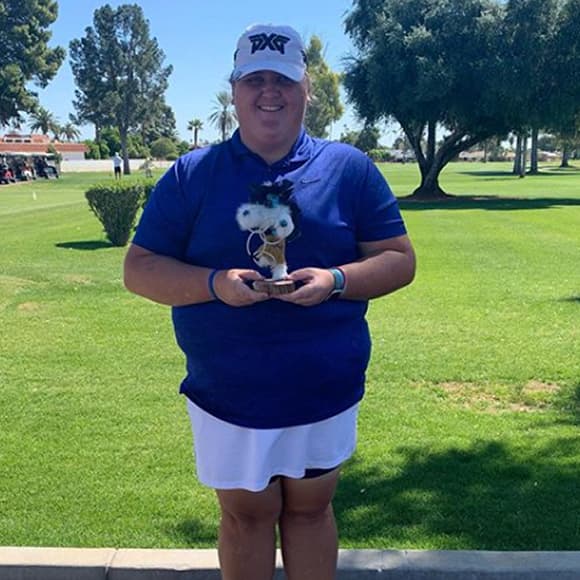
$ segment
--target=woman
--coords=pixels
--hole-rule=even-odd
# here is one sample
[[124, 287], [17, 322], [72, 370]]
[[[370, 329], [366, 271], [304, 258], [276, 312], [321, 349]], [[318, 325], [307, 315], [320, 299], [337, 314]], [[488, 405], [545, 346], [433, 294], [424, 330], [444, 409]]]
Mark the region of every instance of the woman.
[[[394, 291], [413, 281], [415, 266], [414, 254], [392, 192], [370, 160], [354, 148], [309, 137], [304, 130], [303, 121], [309, 95], [304, 46], [297, 32], [286, 26], [258, 25], [247, 28], [238, 41], [230, 83], [240, 128], [231, 139], [219, 145], [191, 152], [178, 160], [158, 184], [144, 212], [125, 262], [125, 284], [130, 291], [171, 306], [177, 342], [186, 355], [187, 373], [180, 390], [186, 395], [195, 441], [197, 471], [200, 481], [216, 490], [221, 510], [218, 552], [224, 580], [269, 579], [273, 577], [277, 525], [279, 529], [285, 570], [290, 580], [335, 578], [338, 542], [331, 504], [342, 464], [355, 450], [357, 406], [364, 393], [364, 377], [370, 354], [370, 340], [365, 317], [368, 300]], [[236, 222], [236, 212], [248, 202], [254, 190], [289, 183], [296, 221], [284, 252], [295, 291], [278, 295], [254, 290], [253, 282], [266, 278], [270, 272], [255, 263], [255, 236], [243, 231]], [[280, 198], [266, 195], [271, 207], [280, 207]]]

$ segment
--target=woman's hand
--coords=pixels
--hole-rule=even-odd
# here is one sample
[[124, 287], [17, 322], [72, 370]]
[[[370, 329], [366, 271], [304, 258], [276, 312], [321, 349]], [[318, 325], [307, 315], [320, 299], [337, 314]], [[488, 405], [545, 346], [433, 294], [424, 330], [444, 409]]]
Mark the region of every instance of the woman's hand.
[[291, 293], [272, 296], [277, 299], [303, 306], [310, 306], [317, 305], [327, 300], [334, 287], [334, 276], [329, 270], [321, 268], [314, 268], [310, 267], [297, 270], [291, 273], [288, 278], [296, 282], [300, 282], [301, 286], [296, 290]]
[[264, 279], [259, 273], [253, 270], [239, 269], [229, 269], [218, 271], [213, 280], [213, 288], [219, 300], [231, 306], [237, 307], [246, 306], [269, 299], [269, 294], [255, 291], [245, 282]]

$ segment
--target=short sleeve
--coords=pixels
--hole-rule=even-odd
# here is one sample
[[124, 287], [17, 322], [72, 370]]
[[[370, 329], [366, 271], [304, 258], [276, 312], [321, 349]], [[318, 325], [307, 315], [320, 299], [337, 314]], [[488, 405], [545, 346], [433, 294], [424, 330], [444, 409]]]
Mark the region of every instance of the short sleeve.
[[370, 159], [365, 158], [365, 169], [366, 175], [361, 182], [361, 190], [357, 199], [356, 222], [357, 239], [361, 242], [382, 240], [403, 235], [407, 232], [396, 198], [385, 179], [377, 167]]
[[180, 183], [179, 174], [179, 161], [163, 175], [154, 188], [142, 214], [132, 242], [152, 252], [183, 260], [186, 254], [187, 245], [191, 229], [191, 214], [188, 201]]

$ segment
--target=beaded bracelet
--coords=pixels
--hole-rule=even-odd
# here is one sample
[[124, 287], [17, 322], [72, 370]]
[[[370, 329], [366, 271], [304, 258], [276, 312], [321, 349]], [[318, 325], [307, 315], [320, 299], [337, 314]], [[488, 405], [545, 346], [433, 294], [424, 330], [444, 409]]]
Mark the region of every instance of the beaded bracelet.
[[216, 300], [220, 300], [220, 299], [217, 294], [214, 287], [214, 281], [215, 277], [220, 270], [219, 269], [216, 269], [212, 270], [208, 278], [208, 289], [211, 296]]

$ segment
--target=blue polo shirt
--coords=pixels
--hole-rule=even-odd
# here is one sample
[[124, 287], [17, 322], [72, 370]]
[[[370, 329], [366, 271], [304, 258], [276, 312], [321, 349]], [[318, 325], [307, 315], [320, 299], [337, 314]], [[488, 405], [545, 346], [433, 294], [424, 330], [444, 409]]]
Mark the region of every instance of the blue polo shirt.
[[[304, 267], [327, 268], [355, 261], [360, 257], [356, 244], [399, 236], [406, 233], [395, 198], [378, 169], [363, 153], [348, 145], [311, 138], [303, 129], [288, 156], [270, 166], [244, 146], [237, 131], [228, 142], [189, 153], [176, 161], [158, 183], [142, 215], [133, 242], [145, 249], [192, 264], [218, 269], [241, 268], [259, 269], [245, 250], [248, 233], [238, 227], [235, 217], [238, 207], [249, 200], [251, 186], [286, 178], [295, 184], [293, 198], [300, 210], [299, 235], [285, 245], [289, 272]], [[332, 417], [358, 402], [363, 397], [365, 373], [370, 355], [370, 338], [365, 318], [367, 302], [340, 299], [307, 308], [271, 299], [248, 307], [231, 307], [218, 301], [172, 308], [172, 315], [177, 342], [186, 357], [186, 373], [180, 391], [212, 416], [237, 425], [255, 428], [276, 428], [310, 423]], [[266, 278], [270, 271], [260, 270]]]

